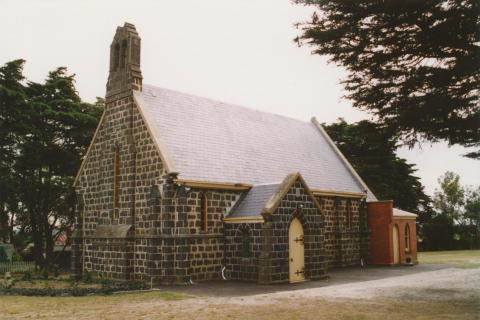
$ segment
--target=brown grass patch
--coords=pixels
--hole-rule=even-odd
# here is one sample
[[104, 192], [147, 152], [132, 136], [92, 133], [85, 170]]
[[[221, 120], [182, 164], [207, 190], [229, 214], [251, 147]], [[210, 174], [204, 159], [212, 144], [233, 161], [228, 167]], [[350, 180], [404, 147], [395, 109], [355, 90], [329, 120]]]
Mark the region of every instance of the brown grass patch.
[[140, 294], [121, 294], [109, 296], [51, 298], [41, 297], [1, 297], [0, 302], [0, 319], [119, 319], [213, 319], [273, 319], [277, 320], [298, 319], [387, 319], [398, 320], [407, 318], [422, 319], [477, 319], [480, 302], [468, 299], [460, 300], [452, 300], [447, 303], [438, 301], [416, 300], [390, 300], [386, 299], [365, 301], [349, 299], [341, 299], [334, 301], [319, 299], [279, 299], [275, 301], [252, 305], [242, 304], [240, 299], [233, 298], [229, 300], [220, 298], [194, 298], [174, 293], [164, 292], [152, 292]]

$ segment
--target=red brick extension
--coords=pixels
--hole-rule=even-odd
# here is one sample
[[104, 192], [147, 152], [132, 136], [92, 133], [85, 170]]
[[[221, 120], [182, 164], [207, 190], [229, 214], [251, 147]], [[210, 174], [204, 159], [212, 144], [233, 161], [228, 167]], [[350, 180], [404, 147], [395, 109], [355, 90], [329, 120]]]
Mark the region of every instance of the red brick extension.
[[[399, 264], [418, 264], [417, 256], [416, 225], [416, 220], [411, 217], [393, 216], [393, 201], [368, 202], [368, 221], [371, 232], [371, 263], [378, 265], [394, 265], [393, 239], [392, 237], [394, 225], [398, 227], [399, 246]], [[408, 253], [405, 249], [406, 245], [405, 232], [407, 223], [410, 229], [410, 249]]]

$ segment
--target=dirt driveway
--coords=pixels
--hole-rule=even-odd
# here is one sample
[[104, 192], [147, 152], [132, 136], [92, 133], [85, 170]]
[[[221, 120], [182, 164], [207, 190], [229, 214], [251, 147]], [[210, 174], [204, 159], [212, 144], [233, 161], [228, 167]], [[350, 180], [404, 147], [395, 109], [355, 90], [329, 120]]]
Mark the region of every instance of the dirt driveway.
[[480, 298], [480, 269], [476, 268], [470, 269], [458, 268], [448, 265], [420, 265], [409, 267], [388, 267], [348, 268], [330, 271], [328, 279], [321, 281], [311, 281], [295, 284], [267, 285], [259, 285], [247, 283], [230, 281], [219, 281], [197, 284], [192, 286], [171, 288], [171, 291], [208, 298], [212, 301], [235, 303], [239, 301], [243, 304], [271, 301], [281, 298], [324, 298], [375, 299], [379, 298], [406, 299], [426, 299], [437, 300]]

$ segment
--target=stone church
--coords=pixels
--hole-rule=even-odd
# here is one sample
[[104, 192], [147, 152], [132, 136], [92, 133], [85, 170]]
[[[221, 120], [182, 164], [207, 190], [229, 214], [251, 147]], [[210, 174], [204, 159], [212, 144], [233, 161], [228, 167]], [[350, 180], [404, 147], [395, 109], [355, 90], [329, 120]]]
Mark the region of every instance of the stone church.
[[[72, 239], [72, 269], [77, 278], [88, 272], [114, 279], [147, 281], [156, 284], [181, 284], [214, 279], [243, 280], [266, 284], [319, 279], [324, 278], [330, 268], [360, 265], [372, 261], [371, 236], [368, 207], [376, 205], [375, 228], [390, 241], [392, 230], [392, 219], [383, 219], [380, 215], [392, 215], [392, 206], [382, 206], [338, 149], [316, 119], [306, 122], [144, 84], [140, 64], [141, 40], [133, 24], [125, 23], [124, 27], [118, 27], [110, 48], [110, 64], [104, 112], [74, 183], [77, 197], [77, 218]], [[402, 256], [410, 262], [416, 262], [415, 216], [405, 216], [405, 223], [410, 226], [409, 251]], [[385, 264], [395, 255], [387, 248]], [[397, 234], [397, 241], [405, 236]], [[375, 241], [384, 242], [378, 236]]]

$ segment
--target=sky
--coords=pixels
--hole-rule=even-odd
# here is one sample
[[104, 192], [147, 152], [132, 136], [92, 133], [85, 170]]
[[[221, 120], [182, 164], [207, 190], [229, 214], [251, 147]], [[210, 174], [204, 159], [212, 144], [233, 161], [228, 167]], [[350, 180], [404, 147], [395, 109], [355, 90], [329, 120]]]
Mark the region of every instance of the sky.
[[[342, 98], [345, 93], [340, 82], [347, 75], [343, 69], [329, 62], [326, 57], [311, 54], [311, 47], [297, 47], [293, 40], [299, 33], [294, 24], [308, 19], [315, 9], [292, 4], [289, 0], [186, 0], [178, 1], [144, 0], [129, 1], [117, 0], [0, 0], [0, 65], [11, 60], [21, 58], [27, 60], [23, 74], [30, 80], [42, 82], [49, 72], [60, 66], [67, 66], [70, 73], [76, 74], [77, 89], [83, 100], [94, 102], [96, 97], [104, 96], [108, 71], [109, 47], [117, 26], [129, 21], [135, 25], [142, 39], [141, 67], [145, 83], [283, 115], [307, 121], [314, 115], [321, 122], [330, 123], [341, 117], [350, 122], [369, 119], [370, 115], [353, 108], [351, 102]], [[449, 148], [445, 143], [423, 143], [413, 149], [399, 148], [398, 155], [414, 164], [427, 193], [431, 195], [438, 186], [437, 178], [448, 170], [460, 174], [462, 184], [480, 185], [480, 161], [461, 157], [468, 150], [457, 146]]]

